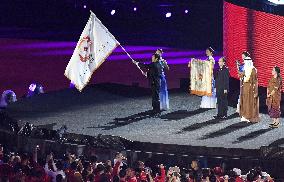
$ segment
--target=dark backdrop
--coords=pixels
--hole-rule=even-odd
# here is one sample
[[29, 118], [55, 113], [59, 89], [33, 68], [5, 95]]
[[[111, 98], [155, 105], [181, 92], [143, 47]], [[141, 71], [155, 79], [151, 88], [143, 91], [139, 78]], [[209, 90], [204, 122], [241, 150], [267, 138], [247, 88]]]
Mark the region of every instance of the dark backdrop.
[[[161, 1], [143, 0], [139, 1], [123, 0], [108, 0], [103, 1], [95, 0], [16, 0], [2, 0], [0, 7], [0, 23], [1, 27], [26, 28], [30, 28], [19, 35], [15, 33], [11, 30], [2, 32], [0, 37], [10, 37], [15, 38], [16, 34], [18, 38], [25, 38], [67, 40], [77, 41], [77, 40], [87, 21], [89, 14], [89, 10], [92, 10], [110, 30], [122, 44], [151, 45], [158, 45], [171, 46], [183, 48], [203, 49], [210, 45], [214, 47], [218, 50], [222, 50], [222, 0], [185, 0], [177, 1], [165, 0]], [[172, 12], [172, 18], [166, 18], [165, 16], [166, 12]], [[117, 10], [114, 16], [109, 15], [112, 9]], [[45, 32], [44, 36], [35, 32]], [[133, 11], [133, 7], [137, 7], [137, 12]], [[188, 14], [184, 12], [187, 8]]]

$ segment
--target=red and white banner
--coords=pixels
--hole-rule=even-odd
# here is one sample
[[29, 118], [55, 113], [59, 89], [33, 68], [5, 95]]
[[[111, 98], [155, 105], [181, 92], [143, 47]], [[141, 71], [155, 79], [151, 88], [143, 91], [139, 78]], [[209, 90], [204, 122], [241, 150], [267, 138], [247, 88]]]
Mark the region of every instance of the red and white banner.
[[90, 79], [93, 73], [105, 60], [119, 44], [119, 43], [115, 38], [102, 23], [96, 16], [92, 11], [89, 19], [82, 33], [78, 42], [71, 58], [65, 70], [65, 75], [76, 87], [80, 92], [86, 86]]
[[190, 65], [191, 63], [190, 79], [191, 83], [190, 84], [190, 93], [193, 94], [200, 96], [212, 96], [212, 85], [213, 69], [214, 63], [210, 61], [204, 61], [193, 59], [192, 59]]

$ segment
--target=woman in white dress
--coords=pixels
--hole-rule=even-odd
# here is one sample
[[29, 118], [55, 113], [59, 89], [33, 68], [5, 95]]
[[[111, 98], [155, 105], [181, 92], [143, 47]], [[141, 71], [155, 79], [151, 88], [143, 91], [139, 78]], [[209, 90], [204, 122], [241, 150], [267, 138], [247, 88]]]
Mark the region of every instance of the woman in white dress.
[[[201, 102], [200, 108], [216, 108], [217, 99], [216, 96], [216, 92], [214, 76], [212, 74], [212, 96], [203, 96]], [[212, 73], [213, 73], [215, 61], [213, 57], [213, 54], [214, 50], [210, 47], [206, 49], [206, 54], [208, 58], [204, 61], [209, 61], [212, 65], [212, 70], [213, 68]]]

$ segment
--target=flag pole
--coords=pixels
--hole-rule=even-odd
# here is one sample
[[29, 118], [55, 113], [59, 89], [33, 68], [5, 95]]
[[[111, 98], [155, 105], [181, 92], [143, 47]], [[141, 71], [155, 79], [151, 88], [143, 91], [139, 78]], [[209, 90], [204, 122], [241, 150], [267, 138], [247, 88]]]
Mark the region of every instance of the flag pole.
[[[135, 61], [125, 49], [115, 38], [107, 29], [108, 28], [105, 28], [103, 24], [102, 28], [103, 26], [113, 38], [114, 38], [122, 49], [132, 61]], [[138, 65], [137, 63], [136, 65], [137, 67], [146, 78], [147, 76], [147, 75]], [[98, 19], [100, 23], [101, 23], [101, 22], [91, 10], [90, 11], [91, 15], [93, 15], [97, 18], [95, 19]]]
[[[131, 56], [125, 49], [121, 44], [119, 44], [122, 49], [132, 61], [135, 61]], [[137, 67], [146, 78], [147, 76], [147, 74], [140, 68], [138, 64], [136, 64]]]

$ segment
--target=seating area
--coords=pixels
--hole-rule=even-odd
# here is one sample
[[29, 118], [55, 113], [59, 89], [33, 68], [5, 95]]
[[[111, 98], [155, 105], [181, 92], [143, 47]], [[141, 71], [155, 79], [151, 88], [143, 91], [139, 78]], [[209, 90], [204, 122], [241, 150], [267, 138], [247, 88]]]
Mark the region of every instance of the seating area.
[[40, 150], [39, 146], [35, 146], [30, 153], [12, 152], [2, 146], [0, 147], [0, 173], [1, 181], [6, 182], [6, 181], [49, 182], [84, 182], [124, 182], [122, 181], [131, 182], [166, 182], [195, 182], [202, 181], [207, 182], [216, 181], [220, 182], [233, 181], [240, 182], [245, 181], [249, 182], [258, 181], [274, 181], [273, 177], [263, 171], [260, 167], [256, 167], [248, 171], [243, 171], [240, 169], [236, 168], [225, 170], [220, 166], [217, 166], [213, 168], [202, 168], [202, 167], [198, 160], [193, 160], [187, 167], [169, 166], [166, 164], [156, 164], [140, 160], [130, 163], [131, 160], [124, 155], [124, 152], [117, 152], [113, 157], [108, 160], [101, 160], [99, 156], [94, 155], [86, 156], [77, 156], [74, 154], [66, 151], [65, 154], [55, 155], [52, 152], [44, 155], [40, 155]]

